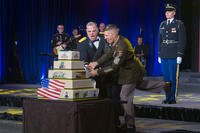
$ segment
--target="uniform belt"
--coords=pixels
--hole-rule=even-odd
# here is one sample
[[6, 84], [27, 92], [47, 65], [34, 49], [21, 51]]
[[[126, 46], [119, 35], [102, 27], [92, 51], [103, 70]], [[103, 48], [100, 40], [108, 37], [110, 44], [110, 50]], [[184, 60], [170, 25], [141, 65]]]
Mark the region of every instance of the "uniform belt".
[[178, 43], [178, 41], [172, 40], [163, 40], [162, 44], [163, 43], [169, 44], [174, 43]]

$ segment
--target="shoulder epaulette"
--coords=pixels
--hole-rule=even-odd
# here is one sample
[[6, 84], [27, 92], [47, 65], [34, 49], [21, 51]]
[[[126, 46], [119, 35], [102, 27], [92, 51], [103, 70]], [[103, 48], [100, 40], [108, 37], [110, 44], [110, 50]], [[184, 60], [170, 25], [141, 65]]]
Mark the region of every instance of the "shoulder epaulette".
[[130, 51], [134, 53], [134, 48], [133, 50], [132, 44], [127, 38], [123, 37], [123, 41], [127, 44], [128, 47], [128, 51]]
[[86, 37], [83, 37], [77, 42], [81, 43], [87, 39]]

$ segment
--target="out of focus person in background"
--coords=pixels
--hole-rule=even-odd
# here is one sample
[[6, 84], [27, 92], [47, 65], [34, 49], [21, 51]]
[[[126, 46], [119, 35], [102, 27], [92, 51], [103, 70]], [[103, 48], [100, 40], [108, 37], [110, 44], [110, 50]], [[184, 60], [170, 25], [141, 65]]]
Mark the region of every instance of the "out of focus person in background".
[[63, 24], [59, 24], [57, 27], [57, 29], [58, 33], [54, 34], [51, 41], [53, 50], [53, 54], [56, 55], [57, 55], [59, 50], [68, 50], [69, 46], [69, 44], [70, 38], [68, 34], [64, 32], [64, 26]]
[[101, 22], [99, 25], [99, 35], [103, 37], [104, 37], [104, 33], [106, 25], [104, 24], [106, 23]]
[[72, 36], [70, 38], [70, 44], [71, 50], [76, 50], [77, 48], [78, 42], [81, 38], [82, 37], [80, 33], [79, 34], [79, 30], [80, 29], [76, 28], [72, 30]]
[[148, 52], [149, 54], [149, 49], [147, 45], [144, 45], [142, 36], [139, 36], [137, 39], [137, 45], [135, 47], [135, 53], [136, 57], [140, 58], [139, 59], [145, 67], [146, 67]]

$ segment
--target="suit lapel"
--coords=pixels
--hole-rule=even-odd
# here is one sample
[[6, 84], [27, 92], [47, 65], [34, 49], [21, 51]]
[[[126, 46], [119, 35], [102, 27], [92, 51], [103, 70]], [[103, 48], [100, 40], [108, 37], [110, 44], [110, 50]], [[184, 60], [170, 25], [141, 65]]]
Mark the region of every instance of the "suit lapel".
[[93, 60], [95, 61], [102, 56], [102, 55], [104, 51], [103, 51], [105, 46], [105, 42], [101, 37], [99, 44], [99, 46], [96, 52], [95, 52]]
[[101, 50], [103, 45], [103, 42], [102, 37], [99, 42], [99, 46], [97, 50], [98, 51], [100, 51]]

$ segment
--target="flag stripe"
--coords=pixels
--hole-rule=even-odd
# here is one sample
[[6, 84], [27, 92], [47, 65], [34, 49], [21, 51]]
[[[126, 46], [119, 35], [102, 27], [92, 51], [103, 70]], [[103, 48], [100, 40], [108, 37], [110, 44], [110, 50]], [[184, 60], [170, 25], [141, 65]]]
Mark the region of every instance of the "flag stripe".
[[65, 83], [61, 82], [62, 81], [54, 80], [50, 79], [50, 83], [52, 83], [58, 86], [63, 87], [64, 87]]
[[60, 92], [58, 93], [52, 92], [51, 89], [42, 89], [41, 91], [55, 97], [59, 97], [60, 96]]
[[57, 84], [56, 82], [52, 82], [52, 81], [48, 84], [52, 84], [58, 87], [62, 87], [63, 89], [64, 85]]
[[42, 92], [43, 91], [37, 91], [38, 96], [39, 96], [50, 99], [59, 99], [54, 97], [53, 97], [47, 94]]
[[50, 79], [49, 78], [49, 82], [44, 82], [48, 85], [47, 86], [43, 86], [43, 88], [38, 88], [37, 92], [38, 96], [44, 97], [50, 99], [58, 99], [60, 96], [62, 88], [63, 90], [64, 88], [65, 83], [62, 82], [58, 80]]
[[37, 91], [40, 92], [44, 93], [49, 96], [51, 97], [58, 98], [59, 98], [60, 94], [56, 94], [51, 92], [52, 91], [48, 91], [51, 89], [41, 89]]
[[58, 90], [50, 89], [46, 90], [54, 94], [60, 95], [61, 89], [60, 91]]
[[49, 84], [48, 88], [53, 89], [63, 89], [63, 87], [60, 87], [50, 83]]
[[49, 98], [47, 99], [55, 100], [59, 98], [55, 98], [48, 95], [39, 91], [38, 93], [37, 91], [37, 95], [40, 97]]
[[42, 91], [38, 91], [37, 93], [43, 95], [48, 98], [54, 99], [59, 98], [54, 96], [48, 94], [48, 93]]
[[[55, 80], [54, 81], [58, 83], [62, 84], [64, 83], [58, 80], [53, 79]], [[51, 78], [50, 80], [52, 80]]]
[[58, 97], [53, 97], [43, 92], [39, 92], [41, 91], [37, 92], [38, 96], [39, 96], [50, 99], [58, 99]]

